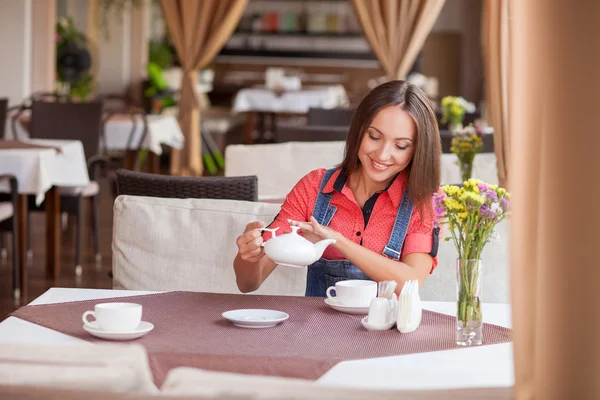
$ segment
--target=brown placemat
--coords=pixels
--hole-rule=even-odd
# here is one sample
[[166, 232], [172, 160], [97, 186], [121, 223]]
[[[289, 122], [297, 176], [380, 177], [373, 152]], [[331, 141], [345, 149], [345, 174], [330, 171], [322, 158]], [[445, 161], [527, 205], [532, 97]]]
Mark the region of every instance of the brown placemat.
[[[169, 370], [182, 365], [210, 370], [311, 379], [317, 379], [340, 361], [453, 349], [461, 348], [454, 343], [455, 329], [455, 317], [435, 312], [424, 310], [421, 326], [413, 333], [403, 334], [396, 330], [369, 332], [359, 322], [365, 316], [340, 313], [326, 305], [323, 298], [178, 292], [156, 294], [22, 307], [11, 315], [75, 337], [93, 342], [102, 342], [82, 329], [81, 315], [87, 310], [92, 310], [96, 303], [127, 301], [143, 304], [143, 320], [154, 323], [154, 330], [135, 342], [144, 345], [148, 351], [150, 364], [156, 383], [160, 387]], [[275, 309], [290, 314], [289, 319], [273, 328], [251, 329], [236, 327], [220, 315], [225, 311], [246, 308]], [[494, 344], [510, 341], [511, 329], [484, 323], [484, 344]]]
[[46, 145], [24, 142], [16, 140], [0, 140], [0, 150], [5, 149], [55, 149], [58, 153], [62, 153], [62, 149], [58, 146]]

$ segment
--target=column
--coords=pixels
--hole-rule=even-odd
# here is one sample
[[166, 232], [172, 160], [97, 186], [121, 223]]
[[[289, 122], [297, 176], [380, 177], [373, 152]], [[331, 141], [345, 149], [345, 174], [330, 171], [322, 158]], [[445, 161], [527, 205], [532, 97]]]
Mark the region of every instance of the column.
[[32, 23], [32, 0], [17, 1], [9, 0], [0, 0], [0, 37], [3, 38], [0, 48], [0, 90], [0, 97], [8, 97], [10, 105], [16, 105], [28, 97], [31, 92], [31, 77]]

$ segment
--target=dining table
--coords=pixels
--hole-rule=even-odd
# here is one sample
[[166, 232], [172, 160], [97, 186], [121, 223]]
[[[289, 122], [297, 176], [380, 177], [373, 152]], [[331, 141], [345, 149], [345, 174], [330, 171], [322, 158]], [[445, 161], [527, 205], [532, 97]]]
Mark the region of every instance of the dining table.
[[329, 109], [348, 105], [348, 97], [343, 85], [331, 85], [327, 86], [309, 86], [296, 90], [277, 90], [261, 86], [241, 89], [237, 92], [233, 102], [232, 113], [246, 113], [246, 124], [243, 135], [244, 144], [253, 144], [255, 140], [264, 141], [269, 134], [274, 134], [277, 128], [277, 118], [282, 117], [296, 117], [306, 115], [311, 107]]
[[[159, 173], [158, 163], [164, 145], [181, 151], [186, 140], [175, 115], [166, 114], [145, 116], [147, 127], [144, 131], [144, 122], [140, 114], [130, 114], [120, 113], [106, 115], [100, 138], [99, 148], [101, 153], [112, 152], [116, 151], [125, 153], [125, 168], [134, 169], [134, 163], [139, 151], [146, 151], [150, 173]], [[24, 111], [20, 116], [18, 121], [13, 121], [11, 117], [6, 119], [5, 134], [5, 140], [28, 140], [30, 136], [28, 129], [30, 117], [29, 111]]]
[[[18, 186], [18, 201], [16, 213], [19, 229], [19, 254], [21, 274], [21, 282], [20, 295], [26, 297], [27, 283], [27, 230], [28, 202], [29, 196], [34, 196], [37, 206], [46, 201], [46, 269], [48, 277], [58, 279], [60, 272], [60, 208], [60, 187], [78, 188], [87, 186], [90, 181], [83, 146], [80, 141], [66, 140], [31, 139], [16, 140], [0, 140], [0, 174], [8, 174], [13, 175], [17, 178]], [[0, 183], [0, 193], [9, 191], [8, 185]]]
[[[278, 375], [276, 369], [290, 367], [302, 377], [303, 372], [318, 384], [357, 388], [426, 390], [433, 389], [509, 387], [514, 385], [512, 341], [506, 336], [511, 325], [510, 304], [483, 303], [484, 335], [491, 342], [480, 346], [462, 347], [452, 344], [456, 302], [422, 301], [424, 319], [417, 331], [403, 334], [395, 330], [367, 332], [360, 324], [362, 316], [339, 313], [326, 306], [322, 298], [230, 294], [65, 288], [54, 287], [0, 323], [0, 347], [14, 343], [45, 344], [92, 344], [99, 341], [83, 331], [81, 320], [82, 310], [92, 309], [94, 304], [107, 301], [130, 301], [144, 304], [143, 318], [154, 323], [155, 329], [142, 338], [131, 342], [146, 346], [154, 361], [173, 367], [177, 365], [174, 353], [188, 341], [192, 353], [205, 344], [210, 349], [197, 361], [200, 366], [217, 366], [216, 370], [236, 372], [240, 365], [247, 362], [250, 373]], [[235, 327], [220, 315], [232, 307], [242, 305], [255, 306], [276, 306], [289, 312], [289, 319], [272, 328], [258, 330]], [[444, 333], [431, 331], [431, 321], [445, 324]], [[173, 319], [186, 312], [187, 322], [172, 324]], [[169, 350], [158, 351], [156, 347], [163, 338]], [[445, 343], [437, 349], [427, 348], [426, 342]], [[203, 339], [182, 337], [182, 332], [186, 335], [198, 335]], [[226, 349], [218, 349], [224, 343], [230, 343]], [[190, 361], [192, 354], [186, 354], [186, 360]], [[327, 357], [333, 357], [333, 362], [327, 363]], [[194, 324], [200, 332], [190, 328]]]

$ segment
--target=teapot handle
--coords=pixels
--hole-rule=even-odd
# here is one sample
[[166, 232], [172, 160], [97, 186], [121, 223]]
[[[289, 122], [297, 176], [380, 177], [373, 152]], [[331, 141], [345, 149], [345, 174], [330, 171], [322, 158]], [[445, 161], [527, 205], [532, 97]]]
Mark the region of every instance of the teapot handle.
[[[270, 232], [272, 236], [271, 238], [277, 237], [276, 236], [276, 231], [280, 228], [278, 227], [276, 228], [257, 228], [253, 230], [258, 231], [266, 231]], [[265, 242], [264, 241], [261, 245], [263, 248], [265, 244]]]

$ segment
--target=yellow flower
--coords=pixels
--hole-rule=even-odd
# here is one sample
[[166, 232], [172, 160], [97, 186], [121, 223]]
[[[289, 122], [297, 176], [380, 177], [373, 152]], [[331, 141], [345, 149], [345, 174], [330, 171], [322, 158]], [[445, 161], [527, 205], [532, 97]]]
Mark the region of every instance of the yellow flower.
[[458, 216], [461, 221], [462, 221], [468, 217], [468, 213], [469, 212], [466, 211], [458, 213]]
[[444, 185], [442, 188], [445, 194], [449, 196], [453, 196], [459, 193], [460, 192], [460, 188], [456, 186], [452, 185]]
[[461, 204], [456, 200], [454, 198], [448, 197], [444, 199], [444, 203], [447, 209], [451, 211], [456, 210], [456, 211], [460, 211], [462, 208]]
[[465, 202], [471, 201], [475, 203], [480, 205], [484, 203], [486, 201], [485, 200], [481, 195], [477, 194], [479, 191], [477, 187], [477, 193], [473, 192], [466, 191], [459, 197], [461, 201]]

